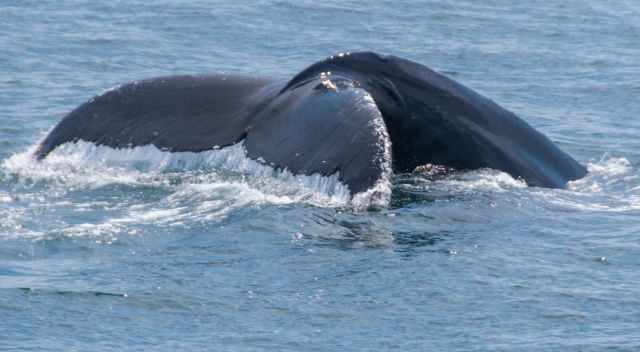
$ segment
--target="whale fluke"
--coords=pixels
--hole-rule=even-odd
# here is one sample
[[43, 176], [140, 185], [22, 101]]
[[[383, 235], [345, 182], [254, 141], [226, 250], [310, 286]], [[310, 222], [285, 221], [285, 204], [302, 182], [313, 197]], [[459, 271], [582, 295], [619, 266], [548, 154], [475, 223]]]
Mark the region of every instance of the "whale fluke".
[[287, 81], [225, 75], [179, 76], [163, 77], [129, 83], [99, 95], [69, 113], [45, 138], [34, 155], [41, 160], [59, 145], [80, 140], [115, 148], [127, 148], [149, 145], [171, 152], [199, 152], [243, 142], [249, 158], [298, 174], [338, 175], [353, 195], [367, 191], [389, 176], [391, 172], [410, 172], [420, 165], [435, 164], [462, 170], [484, 168], [497, 169], [524, 180], [531, 186], [560, 188], [586, 174], [585, 168], [519, 117], [476, 92], [420, 64], [393, 56], [383, 56], [369, 52], [335, 55], [310, 66]]

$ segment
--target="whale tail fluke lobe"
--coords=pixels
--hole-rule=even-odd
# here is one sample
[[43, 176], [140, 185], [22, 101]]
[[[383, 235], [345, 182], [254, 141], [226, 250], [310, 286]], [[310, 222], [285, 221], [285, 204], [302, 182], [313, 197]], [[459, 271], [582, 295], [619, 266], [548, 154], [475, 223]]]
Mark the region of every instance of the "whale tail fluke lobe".
[[50, 133], [41, 144], [35, 155], [41, 159], [58, 146], [65, 143], [81, 140], [115, 148], [127, 148], [152, 144], [162, 150], [177, 152], [188, 151], [198, 152], [233, 144], [242, 139], [248, 122], [246, 117], [252, 115], [252, 109], [258, 109], [257, 103], [268, 90], [269, 81], [251, 78], [209, 75], [205, 76], [179, 76], [163, 77], [133, 82], [111, 89], [81, 105], [66, 116]]
[[501, 170], [517, 178], [523, 179], [531, 186], [562, 188], [569, 181], [583, 177], [586, 173], [586, 168], [560, 149], [551, 141], [513, 113], [471, 89], [421, 64], [394, 56], [384, 56], [369, 52], [335, 55], [310, 66], [294, 77], [286, 86], [293, 87], [306, 80], [328, 71], [336, 75], [349, 76], [358, 82], [360, 86], [371, 94], [383, 115], [393, 146], [393, 162], [395, 171], [410, 172], [419, 166], [427, 164], [441, 165], [463, 170], [490, 168]]

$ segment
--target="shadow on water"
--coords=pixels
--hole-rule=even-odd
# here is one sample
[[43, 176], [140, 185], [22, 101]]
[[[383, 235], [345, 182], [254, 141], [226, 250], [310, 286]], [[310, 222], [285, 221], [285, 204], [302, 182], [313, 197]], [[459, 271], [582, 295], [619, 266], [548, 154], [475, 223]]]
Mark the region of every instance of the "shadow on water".
[[63, 290], [49, 289], [41, 289], [29, 287], [18, 287], [17, 289], [26, 294], [31, 296], [36, 295], [52, 295], [75, 296], [82, 296], [105, 297], [118, 297], [125, 298], [129, 296], [125, 293], [94, 291], [90, 290], [86, 291]]
[[[450, 254], [447, 242], [456, 241], [474, 231], [489, 226], [494, 230], [510, 224], [509, 211], [501, 213], [500, 218], [495, 216], [496, 212], [505, 203], [510, 209], [515, 195], [520, 194], [520, 183], [495, 171], [457, 172], [449, 169], [427, 165], [419, 170], [409, 173], [395, 175], [393, 179], [391, 200], [389, 208], [369, 210], [366, 214], [344, 210], [314, 209], [312, 219], [318, 225], [313, 237], [316, 245], [332, 247], [341, 250], [349, 250], [365, 248], [374, 249], [388, 249], [406, 256], [410, 256], [425, 252], [430, 252]], [[516, 216], [522, 215], [516, 211]]]
[[452, 193], [450, 189], [436, 183], [455, 177], [462, 173], [440, 166], [424, 165], [412, 173], [407, 173], [394, 175], [392, 182], [392, 193], [389, 205], [390, 209], [400, 209], [408, 206], [425, 205], [439, 201], [464, 200], [465, 196]]
[[[453, 234], [448, 230], [433, 231], [408, 227], [402, 223], [404, 219], [398, 219], [392, 210], [369, 212], [369, 216], [364, 217], [357, 213], [339, 212], [332, 214], [326, 212], [322, 213], [315, 213], [313, 217], [315, 222], [326, 230], [322, 233], [313, 236], [313, 242], [315, 246], [328, 247], [345, 251], [363, 249], [388, 249], [406, 255], [412, 255], [422, 251], [439, 252], [442, 242], [452, 238]], [[438, 218], [430, 217], [421, 217], [422, 221], [438, 222]]]

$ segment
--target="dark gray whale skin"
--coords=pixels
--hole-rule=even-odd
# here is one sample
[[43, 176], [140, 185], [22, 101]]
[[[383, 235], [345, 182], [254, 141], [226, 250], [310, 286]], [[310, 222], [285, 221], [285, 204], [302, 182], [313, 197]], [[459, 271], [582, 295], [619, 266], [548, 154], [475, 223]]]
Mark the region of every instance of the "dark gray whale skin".
[[[370, 51], [333, 56], [310, 66], [287, 82], [223, 75], [183, 76], [162, 77], [130, 83], [108, 91], [73, 110], [44, 139], [34, 154], [39, 159], [45, 158], [56, 147], [67, 142], [82, 140], [116, 148], [128, 148], [151, 144], [163, 150], [174, 152], [201, 152], [243, 141], [250, 158], [299, 174], [338, 175], [354, 194], [369, 190], [385, 173], [391, 163], [394, 172], [411, 172], [419, 165], [434, 164], [462, 170], [493, 168], [525, 180], [531, 186], [562, 188], [569, 181], [584, 177], [586, 169], [547, 138], [514, 114], [472, 90], [420, 64], [394, 56], [382, 56]], [[362, 97], [369, 94], [378, 108], [366, 108]], [[391, 161], [383, 146], [386, 141], [391, 143]], [[375, 123], [382, 114], [382, 126]]]

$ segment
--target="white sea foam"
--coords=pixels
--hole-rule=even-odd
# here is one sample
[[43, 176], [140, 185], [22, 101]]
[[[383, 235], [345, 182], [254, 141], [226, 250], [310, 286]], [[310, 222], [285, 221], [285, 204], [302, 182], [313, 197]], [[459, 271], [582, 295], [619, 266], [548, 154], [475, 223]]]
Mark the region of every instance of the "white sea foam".
[[429, 172], [425, 174], [418, 173], [407, 176], [400, 176], [400, 182], [396, 185], [410, 192], [416, 191], [425, 194], [433, 196], [447, 196], [445, 197], [475, 193], [501, 193], [508, 192], [519, 189], [525, 189], [527, 186], [523, 180], [514, 178], [507, 173], [491, 169], [481, 169], [473, 171], [457, 172], [446, 171], [439, 177], [435, 177]]
[[[311, 193], [316, 193], [332, 203], [343, 204], [349, 202], [350, 194], [348, 188], [340, 182], [338, 174], [326, 177], [318, 174], [310, 175], [295, 175], [287, 170], [279, 170], [248, 158], [243, 144], [239, 143], [225, 148], [197, 153], [189, 152], [179, 152], [173, 153], [160, 150], [152, 145], [123, 149], [116, 149], [104, 146], [98, 146], [89, 142], [80, 141], [72, 143], [67, 143], [57, 148], [42, 161], [33, 160], [33, 147], [26, 152], [15, 155], [4, 161], [4, 169], [25, 178], [62, 182], [70, 186], [96, 188], [110, 183], [160, 185], [168, 181], [163, 175], [178, 171], [209, 171], [218, 178], [210, 181], [219, 181], [224, 179], [218, 171], [230, 173], [232, 180], [241, 180], [256, 186], [261, 190], [278, 195], [304, 198]], [[197, 182], [207, 181], [200, 177]]]
[[[170, 175], [183, 178], [180, 182], [185, 187], [203, 188], [210, 187], [219, 192], [226, 186], [243, 184], [242, 191], [235, 195], [239, 197], [261, 196], [261, 201], [272, 203], [306, 202], [320, 206], [352, 206], [356, 208], [365, 208], [370, 205], [385, 205], [390, 195], [390, 147], [387, 143], [382, 145], [387, 161], [383, 177], [373, 188], [352, 198], [347, 186], [340, 182], [338, 173], [330, 176], [314, 175], [297, 175], [285, 170], [277, 170], [270, 166], [248, 158], [244, 145], [240, 143], [224, 148], [197, 153], [189, 152], [165, 152], [151, 145], [124, 149], [116, 149], [82, 141], [64, 144], [57, 148], [42, 161], [37, 161], [32, 157], [35, 147], [4, 160], [3, 167], [7, 172], [19, 175], [23, 182], [50, 181], [72, 188], [86, 188], [93, 189], [112, 184], [163, 186], [171, 183]], [[380, 130], [382, 141], [386, 131], [382, 124]]]
[[481, 169], [474, 171], [470, 171], [457, 174], [453, 177], [448, 178], [444, 181], [449, 188], [465, 191], [504, 192], [509, 190], [526, 188], [527, 186], [526, 182], [521, 179], [516, 179], [507, 173], [491, 169]]
[[590, 162], [587, 164], [588, 174], [583, 178], [573, 181], [568, 184], [568, 189], [579, 192], [586, 193], [595, 193], [614, 189], [616, 185], [623, 183], [627, 185], [631, 182], [638, 179], [638, 175], [634, 175], [632, 164], [625, 158], [603, 158], [597, 162]]
[[545, 198], [547, 202], [567, 208], [588, 211], [613, 212], [627, 212], [640, 210], [640, 176], [629, 161], [625, 158], [617, 157], [603, 157], [600, 161], [587, 163], [588, 174], [584, 178], [569, 182], [566, 189], [547, 194]]

